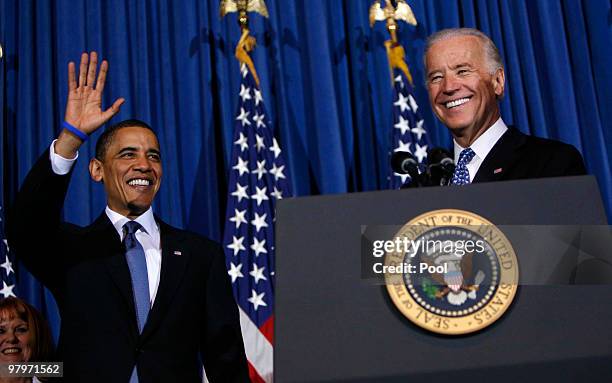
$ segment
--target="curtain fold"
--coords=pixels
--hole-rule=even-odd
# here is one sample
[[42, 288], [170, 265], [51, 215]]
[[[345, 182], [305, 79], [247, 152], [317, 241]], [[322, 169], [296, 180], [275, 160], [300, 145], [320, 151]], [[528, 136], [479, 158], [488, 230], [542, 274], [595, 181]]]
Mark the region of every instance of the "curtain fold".
[[[21, 1], [0, 0], [0, 40], [6, 56], [0, 61], [2, 180], [4, 203], [11, 202], [28, 170], [58, 132], [66, 97], [67, 62], [79, 60], [81, 52], [95, 50], [111, 64], [103, 101], [107, 106], [119, 96], [127, 99], [115, 121], [136, 117], [149, 123], [159, 132], [165, 175], [154, 209], [167, 222], [220, 240], [226, 201], [228, 164], [239, 89], [239, 68], [233, 52], [240, 35], [235, 13], [220, 20], [218, 0], [166, 0], [91, 0]], [[286, 155], [293, 190], [299, 195], [384, 189], [386, 182], [392, 124], [392, 90], [384, 42], [389, 37], [382, 22], [370, 28], [368, 21], [369, 0], [268, 0], [269, 20], [252, 14], [249, 26], [259, 45], [253, 55], [274, 131]], [[501, 103], [503, 119], [526, 133], [563, 140], [576, 146], [584, 155], [588, 171], [597, 177], [608, 214], [612, 218], [612, 101], [611, 9], [609, 0], [410, 0], [419, 26], [400, 23], [399, 38], [406, 51], [406, 58], [414, 79], [416, 100], [435, 146], [451, 147], [450, 135], [431, 112], [425, 88], [422, 57], [426, 36], [442, 28], [464, 26], [477, 27], [490, 35], [502, 51], [507, 77], [506, 97]], [[103, 187], [91, 182], [86, 169], [100, 131], [81, 149], [64, 211], [67, 220], [84, 226], [97, 217], [105, 206]], [[28, 299], [47, 310], [57, 332], [58, 316], [51, 299], [30, 276], [21, 276], [20, 287]]]

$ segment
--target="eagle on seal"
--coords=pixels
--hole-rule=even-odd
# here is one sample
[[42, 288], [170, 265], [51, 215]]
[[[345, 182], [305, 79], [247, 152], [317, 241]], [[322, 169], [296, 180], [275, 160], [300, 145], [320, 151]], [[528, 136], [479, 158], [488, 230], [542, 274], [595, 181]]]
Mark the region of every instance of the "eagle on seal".
[[479, 270], [474, 279], [474, 284], [467, 284], [466, 281], [471, 279], [473, 272], [473, 257], [474, 253], [470, 252], [460, 257], [451, 252], [435, 252], [421, 258], [430, 266], [436, 266], [445, 265], [446, 272], [442, 273], [430, 273], [431, 277], [440, 285], [445, 287], [435, 293], [435, 297], [439, 299], [447, 298], [448, 302], [454, 305], [461, 305], [469, 298], [476, 299], [476, 292], [485, 276], [483, 271]]

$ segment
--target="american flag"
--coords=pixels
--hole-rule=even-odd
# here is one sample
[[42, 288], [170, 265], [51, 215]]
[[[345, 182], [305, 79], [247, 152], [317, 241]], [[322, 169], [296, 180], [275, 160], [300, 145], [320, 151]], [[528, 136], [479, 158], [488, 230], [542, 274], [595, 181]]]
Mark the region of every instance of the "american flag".
[[[417, 159], [418, 163], [423, 163], [427, 156], [427, 151], [431, 144], [429, 136], [426, 131], [424, 125], [424, 121], [419, 111], [419, 108], [414, 97], [412, 85], [401, 70], [394, 69], [393, 92], [393, 123], [392, 144], [393, 152], [402, 151], [409, 152]], [[396, 189], [403, 185], [409, 178], [408, 174], [402, 175], [393, 172], [389, 177], [390, 188]]]
[[242, 331], [252, 382], [273, 382], [272, 356], [273, 352], [274, 288], [275, 251], [274, 244], [274, 216], [276, 201], [291, 195], [286, 166], [278, 143], [274, 137], [265, 109], [262, 94], [253, 77], [242, 63], [238, 111], [235, 121], [228, 192], [228, 199], [223, 243], [228, 271], [232, 283], [234, 295], [239, 307]]
[[16, 297], [15, 291], [16, 285], [16, 280], [15, 271], [14, 271], [8, 244], [5, 234], [4, 227], [4, 223], [2, 206], [0, 206], [0, 263], [0, 281], [1, 285], [0, 292], [1, 298]]

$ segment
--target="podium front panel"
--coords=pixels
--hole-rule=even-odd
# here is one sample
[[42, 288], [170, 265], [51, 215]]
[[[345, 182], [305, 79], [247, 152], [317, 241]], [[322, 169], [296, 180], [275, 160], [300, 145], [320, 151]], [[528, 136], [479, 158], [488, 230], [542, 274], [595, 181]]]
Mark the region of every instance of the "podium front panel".
[[374, 285], [361, 279], [361, 225], [402, 225], [414, 217], [431, 210], [452, 208], [471, 211], [498, 225], [607, 225], [596, 182], [592, 176], [476, 184], [463, 187], [432, 188], [296, 198], [281, 201], [277, 207], [274, 378], [279, 382], [344, 381], [362, 382], [405, 381], [424, 379], [428, 381], [469, 381], [473, 380], [512, 381], [529, 379], [561, 382], [583, 380], [612, 381], [612, 285], [558, 285], [520, 286], [514, 301], [506, 314], [494, 324], [477, 333], [461, 336], [436, 335], [421, 329], [404, 317], [393, 305], [384, 286]]

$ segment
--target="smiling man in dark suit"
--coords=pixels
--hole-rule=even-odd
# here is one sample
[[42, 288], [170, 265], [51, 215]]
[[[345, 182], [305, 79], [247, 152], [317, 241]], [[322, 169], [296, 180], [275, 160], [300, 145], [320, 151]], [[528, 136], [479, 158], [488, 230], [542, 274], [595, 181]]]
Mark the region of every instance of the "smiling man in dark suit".
[[58, 303], [62, 320], [58, 355], [64, 363], [65, 380], [79, 382], [201, 382], [202, 362], [210, 382], [248, 382], [248, 373], [238, 316], [221, 249], [217, 244], [201, 236], [171, 227], [153, 215], [151, 206], [162, 180], [162, 159], [156, 135], [148, 125], [139, 120], [126, 120], [110, 127], [98, 139], [95, 157], [89, 163], [91, 179], [103, 183], [107, 198], [107, 208], [94, 223], [84, 228], [61, 222], [61, 211], [69, 183], [72, 168], [80, 147], [87, 138], [118, 112], [124, 100], [119, 98], [108, 110], [102, 110], [101, 103], [108, 65], [106, 61], [102, 62], [96, 82], [97, 54], [82, 54], [77, 84], [74, 63], [69, 64], [69, 92], [63, 131], [30, 171], [17, 197], [9, 228], [11, 244], [31, 272], [50, 288]]
[[498, 102], [503, 96], [505, 87], [505, 76], [503, 64], [497, 48], [488, 36], [475, 29], [462, 28], [442, 30], [429, 37], [425, 52], [425, 65], [430, 102], [436, 115], [449, 129], [453, 137], [456, 168], [451, 184], [462, 185], [475, 182], [576, 175], [586, 174], [582, 156], [574, 147], [557, 141], [528, 136], [513, 128], [508, 128], [501, 118]]

